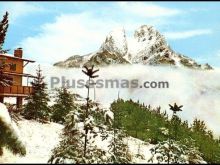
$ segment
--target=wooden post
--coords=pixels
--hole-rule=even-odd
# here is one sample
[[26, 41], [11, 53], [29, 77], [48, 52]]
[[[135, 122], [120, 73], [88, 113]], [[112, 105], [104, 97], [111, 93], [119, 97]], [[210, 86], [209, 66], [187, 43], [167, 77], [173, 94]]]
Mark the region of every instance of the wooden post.
[[16, 101], [17, 108], [21, 108], [23, 103], [23, 101], [22, 97], [18, 97], [17, 96]]
[[0, 98], [0, 102], [3, 103], [4, 101], [4, 97], [1, 96]]

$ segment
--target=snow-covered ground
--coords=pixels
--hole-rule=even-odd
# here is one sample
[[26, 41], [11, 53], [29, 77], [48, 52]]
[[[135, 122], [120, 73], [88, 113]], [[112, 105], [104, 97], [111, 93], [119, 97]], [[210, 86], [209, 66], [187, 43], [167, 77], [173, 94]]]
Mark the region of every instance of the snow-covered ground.
[[11, 119], [9, 115], [8, 111], [5, 105], [1, 103], [0, 104], [0, 117], [3, 121], [9, 125], [11, 124]]
[[[34, 120], [30, 120], [22, 119], [18, 121], [17, 125], [12, 121], [9, 115], [5, 106], [0, 103], [0, 118], [4, 120], [7, 124], [12, 126], [12, 129], [14, 129], [26, 148], [26, 155], [22, 157], [17, 155], [13, 155], [10, 151], [4, 148], [3, 152], [3, 156], [0, 157], [0, 163], [47, 163], [52, 153], [52, 149], [56, 147], [60, 143], [62, 131], [64, 127], [63, 125], [51, 122], [49, 123], [40, 123]], [[154, 145], [136, 138], [130, 137], [124, 138], [124, 143], [128, 145], [131, 161], [135, 163], [158, 163], [155, 157], [151, 160], [154, 162], [147, 162], [153, 157], [150, 150], [156, 146]], [[94, 126], [94, 131], [97, 132], [97, 136], [93, 139], [87, 138], [95, 142], [90, 144], [96, 145], [100, 149], [106, 151], [106, 156], [110, 156], [108, 152], [109, 150], [109, 146], [113, 136], [110, 132], [105, 140], [103, 140], [98, 128]], [[78, 127], [80, 131], [84, 131], [82, 122], [78, 123]], [[109, 115], [110, 119], [112, 116], [112, 114], [105, 110], [105, 115]], [[93, 134], [88, 133], [88, 137], [93, 137]]]
[[51, 152], [51, 151], [59, 142], [60, 138], [59, 136], [62, 131], [63, 126], [59, 124], [54, 123], [44, 124], [34, 121], [24, 120], [22, 120], [18, 122], [18, 127], [20, 136], [26, 147], [26, 149], [27, 153], [25, 157], [16, 156], [14, 155], [9, 151], [5, 149], [4, 150], [4, 155], [0, 158], [0, 162], [5, 163], [46, 163], [49, 159]]
[[152, 144], [150, 144], [139, 139], [133, 138], [134, 137], [129, 137], [125, 140], [127, 140], [127, 145], [128, 143], [129, 150], [132, 155], [132, 158], [133, 162], [138, 163], [151, 163], [149, 162], [148, 161], [152, 156], [151, 151], [150, 153], [150, 149], [154, 147], [154, 145]]
[[[63, 125], [52, 123], [44, 124], [34, 121], [24, 120], [24, 119], [18, 122], [18, 127], [21, 138], [24, 143], [26, 147], [27, 152], [26, 156], [22, 157], [13, 155], [11, 152], [6, 149], [4, 149], [4, 154], [0, 159], [0, 163], [47, 163], [51, 154], [51, 150], [58, 144], [60, 140], [60, 136], [59, 136], [62, 132]], [[146, 143], [138, 139], [132, 138], [133, 137], [129, 137], [125, 140], [129, 147], [129, 151], [131, 152], [132, 156], [132, 160], [138, 163], [147, 163], [151, 156], [149, 149], [153, 147], [154, 145]], [[104, 141], [102, 141], [100, 136], [97, 136], [95, 142], [97, 146], [107, 150], [108, 146], [108, 140]], [[135, 156], [139, 153], [144, 156], [142, 158], [140, 157], [138, 158]], [[140, 145], [140, 149], [139, 151], [139, 147]]]

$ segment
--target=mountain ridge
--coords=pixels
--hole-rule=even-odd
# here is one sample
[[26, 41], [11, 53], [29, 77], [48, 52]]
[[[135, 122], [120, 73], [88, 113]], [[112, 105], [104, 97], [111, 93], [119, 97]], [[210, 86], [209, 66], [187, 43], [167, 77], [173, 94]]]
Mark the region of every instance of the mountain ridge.
[[132, 64], [155, 65], [170, 65], [178, 67], [185, 67], [195, 69], [206, 69], [204, 70], [214, 69], [208, 64], [203, 65], [199, 64], [194, 60], [186, 56], [176, 52], [168, 45], [164, 36], [152, 26], [147, 25], [143, 25], [134, 31], [134, 36], [128, 39], [124, 28], [120, 28], [113, 30], [107, 35], [105, 40], [97, 51], [83, 56], [78, 55], [70, 56], [67, 60], [58, 62], [54, 64], [54, 66], [70, 68], [81, 67], [85, 65], [89, 66], [93, 65], [98, 66], [105, 66], [119, 64]]

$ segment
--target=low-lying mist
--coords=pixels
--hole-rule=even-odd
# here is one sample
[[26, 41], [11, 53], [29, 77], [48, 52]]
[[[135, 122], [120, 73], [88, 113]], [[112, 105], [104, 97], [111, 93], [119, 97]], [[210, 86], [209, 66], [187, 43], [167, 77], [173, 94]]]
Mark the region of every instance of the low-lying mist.
[[[171, 115], [168, 104], [174, 104], [175, 102], [179, 105], [183, 105], [183, 111], [177, 114], [184, 120], [188, 120], [190, 124], [196, 118], [200, 119], [205, 121], [209, 129], [213, 130], [216, 136], [220, 136], [220, 80], [219, 82], [220, 74], [220, 70], [218, 69], [208, 71], [190, 70], [191, 69], [178, 68], [157, 66], [129, 65], [118, 66], [111, 66], [103, 68], [99, 68], [99, 79], [129, 79], [127, 80], [137, 79], [141, 82], [148, 81], [165, 81], [169, 82], [169, 88], [131, 88], [127, 89], [109, 88], [101, 88], [91, 89], [90, 96], [93, 99], [107, 106], [119, 96], [120, 98], [138, 100], [146, 105], [150, 104], [151, 106], [156, 107], [160, 106], [162, 110], [166, 110]], [[48, 88], [51, 89], [51, 77], [56, 77], [61, 78], [63, 75], [68, 80], [88, 79], [82, 72], [80, 68], [76, 69], [66, 69], [45, 65], [41, 65], [41, 68], [48, 84]], [[71, 88], [71, 90], [85, 97], [87, 94], [87, 88]], [[26, 72], [34, 74], [37, 66], [33, 65], [25, 70]], [[60, 83], [54, 87], [61, 87], [61, 83]], [[95, 90], [95, 96], [93, 95]]]

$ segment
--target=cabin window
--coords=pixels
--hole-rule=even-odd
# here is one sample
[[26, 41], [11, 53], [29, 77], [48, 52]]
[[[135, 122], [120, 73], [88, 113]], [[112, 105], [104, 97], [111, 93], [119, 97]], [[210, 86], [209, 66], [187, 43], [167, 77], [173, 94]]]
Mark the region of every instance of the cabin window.
[[12, 71], [16, 71], [16, 64], [11, 64], [10, 67], [11, 72]]

